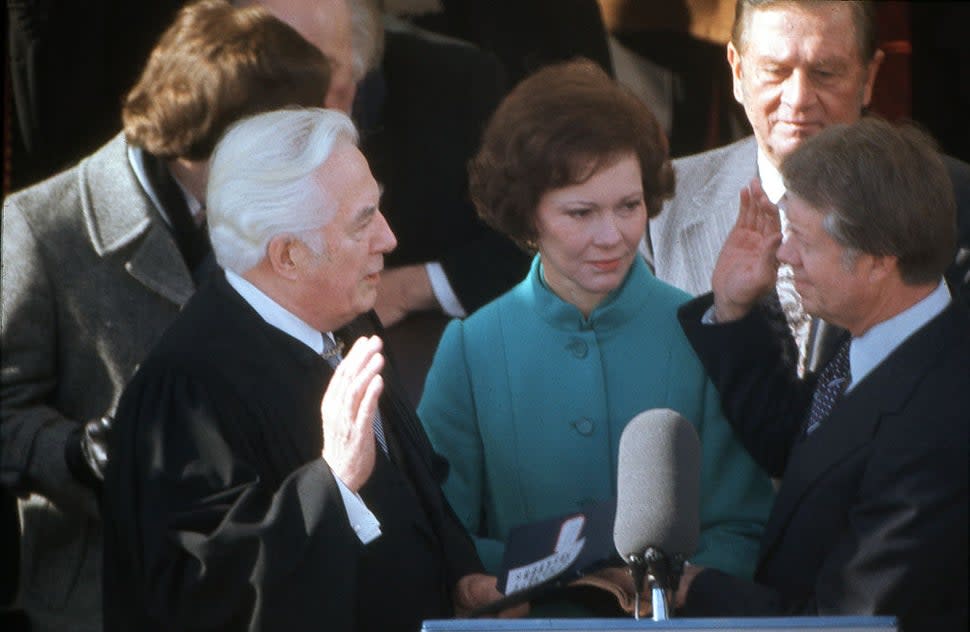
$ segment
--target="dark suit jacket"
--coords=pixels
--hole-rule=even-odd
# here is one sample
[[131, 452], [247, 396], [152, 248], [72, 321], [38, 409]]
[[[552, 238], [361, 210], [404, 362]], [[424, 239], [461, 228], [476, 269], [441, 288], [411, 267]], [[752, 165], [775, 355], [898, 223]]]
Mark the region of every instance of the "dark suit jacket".
[[[122, 398], [111, 442], [112, 457], [105, 479], [105, 621], [107, 630], [163, 630], [208, 629], [295, 630], [322, 626], [329, 630], [417, 630], [422, 619], [451, 616], [450, 592], [458, 578], [481, 568], [472, 544], [441, 493], [431, 447], [412, 409], [397, 395], [394, 376], [386, 372], [381, 406], [392, 459], [378, 455], [378, 467], [360, 494], [381, 522], [382, 534], [373, 544], [362, 545], [350, 525], [334, 477], [321, 457], [320, 400], [332, 373], [325, 361], [300, 342], [269, 325], [219, 275], [198, 292], [143, 365]], [[357, 319], [350, 336], [374, 330], [372, 321]]]
[[369, 78], [355, 104], [361, 129], [362, 149], [377, 180], [383, 185], [382, 209], [398, 240], [398, 247], [385, 258], [388, 267], [435, 261], [440, 261], [456, 295], [469, 313], [509, 289], [526, 275], [530, 259], [509, 240], [490, 229], [477, 216], [468, 196], [467, 163], [477, 151], [484, 126], [504, 92], [504, 79], [497, 59], [467, 43], [429, 33], [400, 23], [387, 22], [384, 58], [379, 76]]
[[968, 525], [967, 456], [970, 397], [970, 315], [958, 301], [910, 337], [838, 402], [829, 417], [809, 438], [799, 439], [814, 383], [797, 381], [778, 361], [778, 343], [760, 312], [725, 325], [701, 325], [701, 315], [712, 302], [709, 294], [682, 307], [681, 324], [721, 393], [725, 413], [753, 457], [772, 475], [783, 478], [766, 531], [754, 583], [731, 579], [714, 571], [704, 571], [694, 581], [686, 604], [690, 615], [843, 614], [897, 614], [907, 630], [967, 629]]

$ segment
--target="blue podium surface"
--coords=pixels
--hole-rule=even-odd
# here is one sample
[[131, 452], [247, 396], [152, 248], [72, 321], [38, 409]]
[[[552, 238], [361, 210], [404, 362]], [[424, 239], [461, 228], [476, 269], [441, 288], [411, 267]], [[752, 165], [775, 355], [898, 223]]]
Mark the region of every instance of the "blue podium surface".
[[723, 632], [811, 632], [815, 631], [836, 632], [895, 632], [897, 628], [895, 617], [845, 616], [818, 617], [673, 619], [657, 622], [647, 619], [638, 621], [631, 619], [489, 619], [430, 620], [423, 623], [422, 632], [594, 632], [639, 630], [687, 632], [717, 630]]

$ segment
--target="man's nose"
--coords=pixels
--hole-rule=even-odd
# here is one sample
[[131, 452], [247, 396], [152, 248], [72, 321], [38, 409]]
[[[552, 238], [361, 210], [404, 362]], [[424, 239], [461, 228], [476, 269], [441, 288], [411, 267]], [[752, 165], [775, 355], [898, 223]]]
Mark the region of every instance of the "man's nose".
[[379, 223], [377, 228], [378, 232], [375, 244], [375, 250], [382, 253], [388, 253], [392, 251], [396, 248], [398, 242], [386, 219], [382, 213], [378, 211], [376, 219]]
[[816, 98], [816, 92], [808, 73], [802, 69], [796, 68], [785, 80], [782, 89], [782, 102], [794, 111], [805, 108], [815, 103]]

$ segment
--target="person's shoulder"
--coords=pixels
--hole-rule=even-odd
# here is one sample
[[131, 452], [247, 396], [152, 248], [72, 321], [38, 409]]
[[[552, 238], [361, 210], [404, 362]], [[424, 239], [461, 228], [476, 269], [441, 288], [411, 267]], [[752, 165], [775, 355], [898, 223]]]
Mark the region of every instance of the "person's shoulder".
[[427, 30], [393, 16], [384, 16], [384, 27], [387, 50], [394, 48], [425, 51], [447, 51], [477, 57], [489, 57], [487, 53], [472, 43], [464, 40]]
[[124, 156], [124, 138], [119, 134], [111, 139], [103, 146], [82, 159], [77, 163], [41, 181], [24, 188], [7, 196], [3, 206], [15, 208], [26, 216], [38, 221], [58, 222], [63, 220], [65, 214], [73, 216], [79, 210], [86, 172], [92, 169], [106, 169], [105, 165], [119, 165], [119, 156]]
[[669, 309], [674, 312], [682, 305], [694, 297], [687, 292], [651, 274], [648, 284], [651, 292], [652, 299], [662, 305], [664, 309]]
[[956, 157], [946, 154], [941, 153], [940, 156], [945, 166], [953, 177], [962, 181], [970, 182], [970, 164]]
[[728, 161], [742, 160], [754, 164], [757, 154], [757, 146], [754, 136], [748, 136], [728, 145], [707, 150], [699, 153], [681, 157], [673, 160], [673, 165], [678, 176], [700, 170], [710, 173], [718, 171]]
[[529, 284], [528, 277], [491, 301], [487, 303], [461, 321], [455, 326], [460, 327], [466, 345], [474, 345], [483, 342], [487, 345], [490, 339], [497, 345], [499, 339], [503, 337], [503, 324], [510, 320], [519, 321], [529, 312], [528, 306], [530, 293]]
[[470, 42], [435, 33], [393, 18], [385, 20], [385, 48], [383, 65], [391, 82], [398, 76], [406, 76], [417, 82], [435, 82], [445, 79], [462, 83], [467, 83], [485, 80], [488, 85], [504, 80], [501, 62], [493, 53], [484, 50]]
[[27, 217], [34, 217], [38, 220], [49, 219], [59, 215], [67, 208], [75, 208], [78, 197], [78, 181], [80, 165], [76, 164], [64, 170], [41, 181], [24, 188], [7, 196], [4, 202], [4, 208], [16, 208]]

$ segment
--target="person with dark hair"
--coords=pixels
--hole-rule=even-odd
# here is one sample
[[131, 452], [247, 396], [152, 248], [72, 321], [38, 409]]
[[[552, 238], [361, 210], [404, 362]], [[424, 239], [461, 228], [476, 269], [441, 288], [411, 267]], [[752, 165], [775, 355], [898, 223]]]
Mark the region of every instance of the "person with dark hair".
[[34, 629], [101, 630], [101, 525], [97, 499], [104, 462], [105, 418], [112, 416], [123, 386], [162, 331], [170, 324], [212, 264], [202, 221], [209, 153], [226, 126], [243, 115], [293, 104], [322, 105], [330, 74], [326, 58], [292, 29], [260, 8], [237, 10], [221, 0], [204, 0], [184, 7], [158, 43], [124, 106], [124, 132], [69, 170], [5, 199], [2, 216], [2, 259], [0, 421], [3, 487], [18, 495], [22, 519], [20, 599]]
[[[777, 203], [786, 191], [779, 170], [782, 160], [803, 142], [832, 124], [853, 123], [861, 118], [869, 104], [876, 77], [884, 55], [877, 47], [874, 4], [864, 1], [738, 0], [727, 57], [732, 72], [735, 98], [743, 107], [754, 134], [731, 145], [674, 161], [680, 189], [650, 226], [644, 249], [653, 262], [658, 277], [696, 296], [709, 290], [717, 255], [737, 217], [739, 192], [756, 176], [770, 200]], [[797, 368], [800, 374], [814, 372], [831, 355], [838, 332], [819, 319], [810, 318], [803, 309], [788, 266], [780, 266], [775, 300], [779, 335], [791, 334], [797, 349]], [[970, 221], [970, 165], [949, 157], [943, 157], [951, 178], [947, 184], [957, 195], [958, 213]], [[963, 254], [955, 247], [947, 277], [953, 287], [967, 295], [959, 300], [970, 301], [970, 232], [960, 237]]]
[[[521, 83], [502, 102], [486, 128], [481, 148], [469, 167], [472, 198], [482, 218], [535, 255], [525, 280], [463, 321], [454, 320], [446, 328], [427, 379], [418, 412], [435, 447], [452, 464], [443, 489], [476, 542], [486, 568], [494, 573], [501, 563], [506, 539], [512, 526], [573, 511], [590, 502], [615, 498], [618, 445], [623, 428], [637, 413], [654, 408], [673, 408], [696, 426], [703, 448], [700, 509], [701, 537], [695, 560], [743, 577], [751, 576], [758, 541], [773, 497], [770, 484], [733, 437], [721, 413], [717, 395], [677, 324], [676, 309], [689, 296], [655, 279], [636, 252], [649, 215], [655, 214], [675, 186], [665, 138], [650, 109], [589, 61], [549, 65]], [[558, 606], [537, 613], [564, 613]]]
[[[676, 599], [690, 616], [736, 616], [842, 614], [896, 615], [903, 630], [966, 630], [968, 622], [968, 412], [970, 408], [970, 314], [943, 279], [955, 242], [955, 205], [946, 169], [931, 139], [912, 127], [898, 128], [868, 116], [852, 125], [833, 125], [801, 143], [780, 164], [786, 192], [781, 201], [790, 225], [782, 243], [777, 210], [754, 180], [741, 197], [741, 211], [713, 270], [713, 294], [696, 299], [679, 310], [682, 326], [720, 392], [726, 416], [755, 460], [781, 483], [763, 541], [753, 583], [697, 566], [687, 568]], [[787, 370], [759, 297], [773, 290], [778, 262], [790, 265], [806, 311], [844, 329], [836, 354], [816, 375], [802, 381]]]
[[416, 632], [424, 619], [440, 619], [500, 598], [494, 578], [484, 575], [473, 545], [444, 498], [439, 483], [443, 468], [386, 362], [373, 306], [385, 254], [397, 243], [379, 208], [380, 190], [356, 144], [356, 130], [346, 115], [334, 110], [303, 108], [264, 113], [244, 120], [226, 132], [212, 156], [208, 195], [212, 247], [223, 272], [201, 287], [142, 364], [120, 400], [105, 480], [105, 626], [108, 631], [235, 630], [323, 630], [371, 632]]

